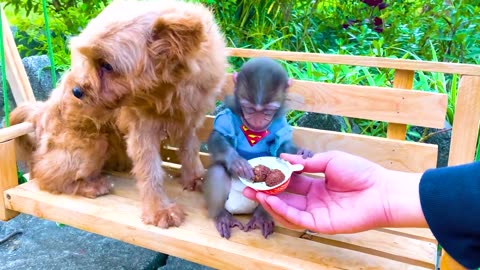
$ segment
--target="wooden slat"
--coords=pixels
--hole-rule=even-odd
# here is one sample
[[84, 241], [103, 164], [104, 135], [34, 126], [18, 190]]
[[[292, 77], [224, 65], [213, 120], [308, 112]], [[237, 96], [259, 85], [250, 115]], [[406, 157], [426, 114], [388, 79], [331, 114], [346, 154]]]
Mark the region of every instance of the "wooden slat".
[[442, 62], [396, 59], [383, 57], [375, 57], [344, 55], [297, 52], [252, 49], [234, 48], [228, 48], [228, 55], [236, 57], [243, 57], [247, 58], [258, 57], [269, 57], [282, 60], [301, 62], [312, 62], [334, 64], [343, 64], [347, 65], [371, 67], [387, 68], [420, 71], [440, 72], [449, 74], [480, 75], [480, 66], [471, 64], [462, 64]]
[[[398, 88], [411, 89], [413, 86], [414, 75], [414, 71], [408, 70], [396, 70], [394, 76], [393, 87]], [[389, 123], [387, 130], [387, 138], [405, 140], [407, 127], [405, 124]], [[442, 123], [445, 118], [445, 112], [442, 118]], [[417, 117], [423, 118], [423, 115]]]
[[457, 165], [473, 161], [475, 155], [478, 132], [480, 117], [480, 76], [462, 76], [460, 80], [455, 111], [450, 148], [448, 165], [450, 166]]
[[4, 142], [18, 137], [29, 133], [34, 131], [34, 128], [32, 124], [27, 122], [22, 123], [10, 126], [9, 127], [0, 129], [0, 142]]
[[442, 255], [440, 259], [440, 269], [443, 270], [465, 270], [468, 268], [466, 268], [461, 265], [455, 260], [447, 253], [446, 254], [445, 250], [442, 250]]
[[[6, 190], [16, 186], [18, 182], [16, 167], [15, 147], [14, 140], [0, 143], [0, 195]], [[0, 220], [6, 221], [18, 215], [18, 212], [13, 211], [5, 208], [4, 198], [2, 195], [0, 198]]]
[[[437, 152], [438, 146], [433, 144], [418, 143], [407, 141], [402, 141], [363, 135], [343, 133], [331, 131], [299, 127], [294, 127], [293, 138], [297, 144], [314, 152], [320, 152], [332, 150], [339, 150], [362, 156], [368, 159], [378, 163], [388, 168], [404, 171], [418, 172], [422, 172], [427, 169], [435, 167], [437, 160]], [[196, 133], [201, 141], [206, 141], [213, 125], [214, 116], [207, 116], [203, 127]]]
[[[8, 207], [29, 214], [66, 224], [81, 229], [168, 254], [219, 269], [431, 269], [435, 258], [430, 256], [435, 249], [431, 243], [388, 234], [381, 232], [369, 232], [370, 236], [365, 238], [355, 235], [348, 239], [331, 237], [331, 240], [321, 236], [324, 240], [298, 238], [298, 232], [279, 227], [271, 237], [264, 239], [258, 230], [247, 233], [234, 228], [230, 240], [220, 238], [211, 220], [207, 219], [203, 199], [200, 193], [184, 191], [175, 180], [167, 180], [165, 186], [167, 193], [185, 209], [188, 215], [186, 221], [178, 228], [161, 229], [141, 223], [137, 188], [134, 181], [126, 178], [112, 177], [115, 182], [113, 194], [93, 199], [64, 195], [54, 195], [38, 190], [34, 180], [5, 192], [5, 196], [9, 195]], [[397, 247], [389, 248], [394, 242], [398, 242]], [[244, 222], [247, 217], [238, 217]]]
[[294, 132], [293, 139], [299, 145], [315, 152], [322, 152], [332, 150], [339, 150], [364, 157], [381, 165], [388, 168], [402, 171], [415, 172], [422, 172], [428, 168], [432, 168], [436, 166], [438, 145], [417, 143], [355, 134], [348, 134], [331, 131], [326, 131], [297, 127]]
[[[366, 252], [372, 252], [376, 254], [414, 265], [416, 265], [432, 269], [434, 268], [434, 259], [436, 256], [436, 244], [426, 242], [414, 249], [410, 248], [420, 242], [416, 239], [388, 233], [388, 231], [382, 232], [375, 230], [368, 231], [352, 234], [323, 235], [317, 234], [314, 235], [316, 241], [341, 247], [354, 246], [358, 249], [362, 249]], [[374, 250], [375, 251], [366, 251], [369, 249]]]
[[377, 230], [382, 231], [403, 236], [407, 236], [407, 237], [421, 240], [433, 243], [433, 244], [437, 244], [438, 242], [431, 231], [429, 229], [425, 228], [383, 228]]
[[[480, 98], [480, 76], [462, 76], [460, 80], [455, 109], [454, 121], [453, 125], [448, 164], [449, 166], [453, 166], [471, 162], [474, 161], [480, 117], [480, 108], [479, 104]], [[449, 270], [450, 269], [465, 269], [448, 254], [443, 249], [440, 264], [441, 269]]]
[[[295, 80], [289, 91], [287, 103], [289, 108], [302, 111], [314, 112], [345, 116], [349, 117], [422, 126], [436, 128], [443, 128], [448, 101], [448, 97], [444, 94], [420, 91], [411, 91], [399, 88], [405, 85], [400, 83], [398, 88], [350, 85], [343, 84], [325, 83], [311, 81]], [[223, 88], [223, 94], [230, 94], [233, 90], [233, 84], [230, 73]]]
[[1, 11], [3, 31], [4, 48], [5, 52], [6, 68], [6, 76], [13, 94], [17, 106], [25, 101], [35, 101], [35, 99], [30, 83], [19, 54], [11, 31], [9, 27], [9, 24], [3, 9], [3, 7], [0, 7]]

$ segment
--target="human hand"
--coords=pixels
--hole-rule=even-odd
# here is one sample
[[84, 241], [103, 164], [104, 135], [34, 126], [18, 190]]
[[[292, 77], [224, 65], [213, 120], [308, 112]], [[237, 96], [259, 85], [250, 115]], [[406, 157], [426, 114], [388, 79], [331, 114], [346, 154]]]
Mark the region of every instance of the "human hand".
[[[296, 229], [306, 229], [325, 234], [352, 233], [379, 227], [414, 224], [411, 219], [398, 221], [397, 217], [392, 215], [392, 207], [398, 208], [407, 207], [407, 212], [411, 210], [410, 205], [404, 203], [405, 198], [408, 200], [413, 191], [418, 193], [418, 182], [414, 181], [408, 181], [404, 178], [420, 177], [416, 174], [409, 174], [388, 170], [372, 162], [360, 157], [337, 151], [316, 154], [308, 160], [299, 155], [282, 154], [281, 157], [294, 164], [299, 163], [304, 165], [303, 172], [318, 173], [324, 173], [326, 179], [310, 177], [305, 175], [293, 174], [291, 182], [286, 191], [277, 195], [270, 195], [247, 188], [242, 193], [247, 197], [262, 204], [265, 210], [269, 212], [276, 221], [289, 228]], [[403, 196], [394, 194], [389, 197], [392, 188]], [[408, 184], [413, 182], [413, 188]], [[404, 188], [402, 193], [402, 181]], [[415, 191], [415, 182], [417, 186]]]

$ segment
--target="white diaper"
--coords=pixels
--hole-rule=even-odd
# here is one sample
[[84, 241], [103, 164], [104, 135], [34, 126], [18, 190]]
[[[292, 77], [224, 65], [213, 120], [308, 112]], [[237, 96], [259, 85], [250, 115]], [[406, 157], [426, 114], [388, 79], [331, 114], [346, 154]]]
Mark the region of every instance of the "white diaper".
[[232, 178], [231, 182], [231, 186], [227, 201], [225, 203], [225, 209], [232, 214], [252, 214], [255, 209], [258, 205], [258, 203], [247, 198], [241, 193], [246, 186], [237, 178]]

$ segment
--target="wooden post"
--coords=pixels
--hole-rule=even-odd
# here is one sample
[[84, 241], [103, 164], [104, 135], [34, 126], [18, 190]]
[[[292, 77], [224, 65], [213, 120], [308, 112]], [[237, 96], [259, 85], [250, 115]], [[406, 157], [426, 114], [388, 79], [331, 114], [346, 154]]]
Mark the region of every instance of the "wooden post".
[[447, 253], [446, 254], [445, 250], [442, 250], [442, 253], [440, 261], [440, 270], [463, 270], [467, 269], [462, 266], [456, 261]]
[[12, 211], [6, 208], [5, 207], [5, 201], [4, 192], [8, 189], [14, 187], [18, 185], [17, 169], [16, 165], [15, 146], [14, 140], [10, 140], [5, 142], [0, 143], [0, 207], [0, 220], [6, 221], [18, 215], [18, 212]]
[[2, 6], [0, 6], [2, 14], [2, 20], [4, 45], [6, 66], [6, 76], [13, 94], [16, 104], [18, 105], [26, 101], [35, 101], [35, 97], [19, 54], [7, 19]]
[[[6, 76], [12, 91], [15, 101], [17, 105], [27, 101], [35, 101], [34, 95], [19, 54], [2, 5], [0, 6], [0, 10], [2, 17], [2, 29], [1, 29], [3, 36], [6, 66]], [[15, 217], [19, 213], [5, 208], [4, 191], [17, 185], [18, 185], [17, 169], [16, 165], [15, 146], [14, 140], [9, 140], [0, 143], [0, 219], [5, 221]], [[2, 89], [5, 91], [8, 89]]]
[[[414, 71], [410, 70], [396, 70], [394, 76], [393, 87], [397, 88], [410, 89], [413, 87]], [[389, 123], [387, 129], [387, 138], [393, 139], [406, 140], [406, 131], [407, 127], [405, 124]]]
[[449, 159], [448, 165], [453, 166], [474, 161], [477, 142], [478, 131], [480, 118], [480, 108], [479, 104], [480, 100], [480, 76], [469, 76], [463, 75], [460, 80], [458, 91], [457, 102], [455, 107], [455, 111], [450, 148]]
[[[480, 101], [480, 76], [468, 76], [464, 75], [460, 79], [453, 126], [448, 165], [451, 166], [467, 163], [474, 161], [480, 118], [480, 107], [478, 104]], [[448, 270], [453, 269], [457, 270], [466, 269], [457, 262], [443, 249], [440, 261], [440, 270]]]

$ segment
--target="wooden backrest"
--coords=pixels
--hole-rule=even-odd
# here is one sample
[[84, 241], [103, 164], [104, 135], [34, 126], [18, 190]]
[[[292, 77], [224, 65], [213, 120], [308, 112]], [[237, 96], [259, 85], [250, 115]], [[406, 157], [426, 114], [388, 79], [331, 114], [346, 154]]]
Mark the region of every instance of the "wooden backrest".
[[[297, 144], [317, 152], [332, 150], [340, 150], [359, 155], [378, 163], [388, 168], [414, 172], [420, 172], [436, 166], [437, 158], [437, 145], [406, 141], [406, 124], [443, 129], [447, 110], [448, 96], [444, 94], [415, 90], [411, 90], [415, 71], [438, 72], [461, 75], [452, 138], [449, 164], [457, 164], [472, 161], [474, 157], [480, 114], [480, 66], [463, 64], [445, 63], [371, 57], [336, 55], [230, 48], [229, 56], [246, 58], [265, 56], [281, 60], [386, 68], [395, 70], [393, 87], [384, 87], [353, 85], [296, 80], [290, 90], [288, 104], [291, 109], [309, 112], [314, 112], [388, 122], [387, 138], [382, 138], [364, 135], [352, 134], [299, 127], [294, 127], [294, 140]], [[207, 116], [204, 127], [197, 132], [201, 142], [205, 142], [212, 129], [214, 116]], [[175, 147], [165, 145], [162, 151], [164, 159], [171, 163], [178, 164]], [[230, 94], [234, 88], [230, 73], [223, 89], [223, 95]], [[205, 165], [209, 163], [208, 153], [201, 153], [202, 160]]]
[[14, 39], [12, 32], [9, 26], [9, 23], [5, 14], [3, 7], [0, 7], [0, 9], [2, 20], [2, 29], [0, 29], [3, 34], [4, 47], [6, 70], [6, 76], [14, 98], [17, 105], [22, 103], [26, 101], [35, 101], [35, 97], [31, 86], [29, 81]]

